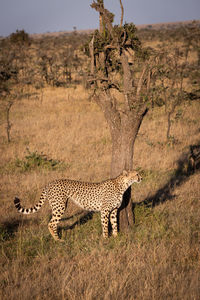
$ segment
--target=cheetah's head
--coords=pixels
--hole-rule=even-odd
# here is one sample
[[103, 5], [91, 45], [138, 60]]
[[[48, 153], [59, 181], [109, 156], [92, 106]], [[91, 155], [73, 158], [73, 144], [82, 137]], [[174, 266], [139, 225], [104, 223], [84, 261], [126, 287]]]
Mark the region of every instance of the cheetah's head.
[[130, 186], [134, 183], [140, 183], [142, 179], [142, 178], [138, 173], [137, 171], [128, 171], [124, 170], [122, 174], [123, 177], [127, 185]]

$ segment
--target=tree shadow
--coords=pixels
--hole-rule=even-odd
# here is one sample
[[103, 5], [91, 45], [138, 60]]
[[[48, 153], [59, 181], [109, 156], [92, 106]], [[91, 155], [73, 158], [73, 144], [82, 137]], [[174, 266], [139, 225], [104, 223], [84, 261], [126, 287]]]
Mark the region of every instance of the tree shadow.
[[[173, 195], [173, 191], [178, 187], [185, 183], [190, 177], [192, 175], [198, 172], [200, 172], [200, 165], [198, 164], [195, 166], [190, 164], [191, 152], [191, 148], [195, 146], [196, 148], [196, 145], [191, 145], [190, 147], [190, 151], [181, 155], [177, 162], [178, 166], [173, 175], [166, 184], [162, 187], [152, 196], [148, 197], [139, 203], [135, 204], [138, 205], [144, 205], [148, 207], [154, 207], [169, 200], [172, 200], [176, 197]], [[200, 148], [200, 145], [197, 146]]]

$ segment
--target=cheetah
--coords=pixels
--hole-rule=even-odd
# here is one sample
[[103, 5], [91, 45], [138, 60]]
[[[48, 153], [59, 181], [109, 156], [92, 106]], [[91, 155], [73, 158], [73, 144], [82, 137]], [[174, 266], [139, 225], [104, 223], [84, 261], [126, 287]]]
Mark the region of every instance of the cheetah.
[[122, 202], [124, 193], [134, 182], [139, 183], [142, 179], [140, 175], [135, 171], [123, 171], [123, 173], [116, 178], [103, 181], [99, 183], [94, 183], [84, 182], [67, 179], [59, 179], [49, 183], [43, 190], [39, 202], [33, 207], [29, 208], [25, 208], [21, 206], [19, 198], [15, 197], [14, 202], [15, 206], [19, 213], [26, 214], [36, 213], [42, 206], [47, 198], [52, 209], [52, 217], [48, 225], [48, 228], [51, 234], [56, 241], [63, 241], [59, 236], [57, 231], [58, 225], [66, 209], [68, 200], [71, 200], [80, 207], [85, 210], [92, 211], [99, 211], [101, 214], [101, 221], [103, 237], [108, 238], [108, 225], [110, 220], [113, 236], [117, 236], [118, 231], [117, 228], [117, 212]]

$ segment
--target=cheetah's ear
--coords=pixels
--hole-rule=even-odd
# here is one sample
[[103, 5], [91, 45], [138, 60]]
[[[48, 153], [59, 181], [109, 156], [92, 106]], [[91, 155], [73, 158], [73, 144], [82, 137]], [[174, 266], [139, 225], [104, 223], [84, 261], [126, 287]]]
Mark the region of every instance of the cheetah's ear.
[[125, 170], [124, 169], [122, 174], [125, 176], [129, 173]]

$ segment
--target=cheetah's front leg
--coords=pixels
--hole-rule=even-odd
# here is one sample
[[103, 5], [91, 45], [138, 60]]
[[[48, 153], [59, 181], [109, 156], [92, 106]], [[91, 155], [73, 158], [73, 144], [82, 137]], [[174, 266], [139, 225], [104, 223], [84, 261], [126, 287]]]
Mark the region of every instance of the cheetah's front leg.
[[118, 233], [117, 217], [117, 213], [118, 209], [117, 208], [113, 210], [110, 215], [110, 220], [112, 228], [112, 233], [114, 237], [116, 237]]
[[107, 238], [108, 236], [108, 229], [109, 219], [110, 211], [109, 211], [105, 209], [106, 210], [102, 210], [101, 213], [101, 220], [103, 235], [104, 238]]

